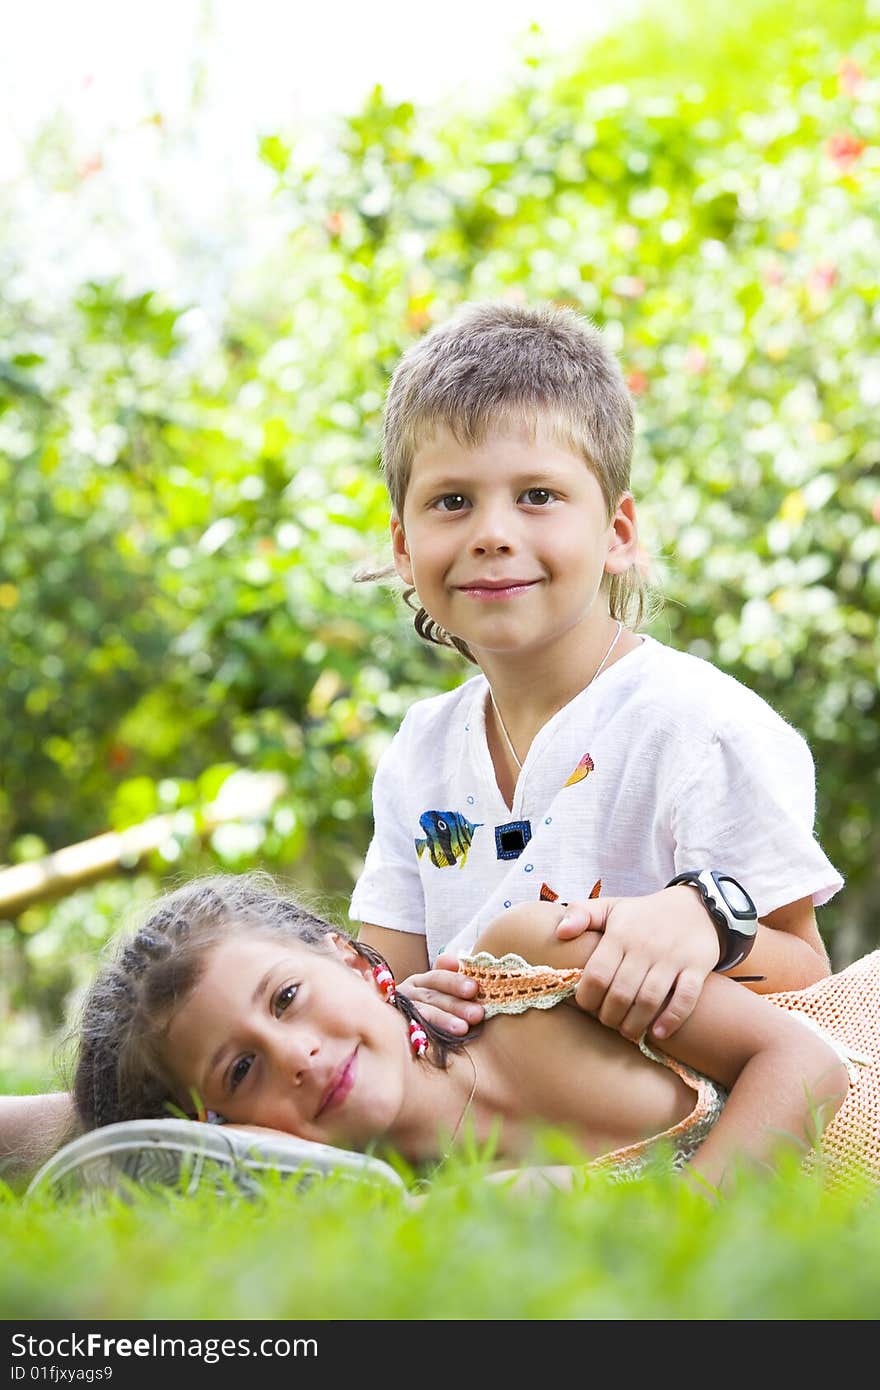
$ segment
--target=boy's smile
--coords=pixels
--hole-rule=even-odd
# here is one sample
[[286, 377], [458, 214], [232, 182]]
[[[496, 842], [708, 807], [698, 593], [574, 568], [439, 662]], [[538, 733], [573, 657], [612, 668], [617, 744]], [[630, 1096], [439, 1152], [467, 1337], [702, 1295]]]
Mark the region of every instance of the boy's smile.
[[598, 479], [584, 460], [557, 441], [541, 421], [533, 437], [525, 425], [492, 433], [479, 446], [464, 446], [443, 426], [414, 458], [402, 516], [392, 520], [392, 546], [398, 574], [415, 588], [421, 603], [435, 622], [467, 643], [479, 663], [550, 650], [555, 644], [605, 629], [608, 623], [607, 604], [597, 601], [605, 574], [621, 573], [632, 561], [637, 538], [631, 499], [627, 493], [610, 519]]
[[487, 602], [509, 599], [525, 592], [541, 581], [511, 579], [494, 581], [489, 579], [478, 579], [465, 585], [459, 586], [461, 592], [469, 597]]

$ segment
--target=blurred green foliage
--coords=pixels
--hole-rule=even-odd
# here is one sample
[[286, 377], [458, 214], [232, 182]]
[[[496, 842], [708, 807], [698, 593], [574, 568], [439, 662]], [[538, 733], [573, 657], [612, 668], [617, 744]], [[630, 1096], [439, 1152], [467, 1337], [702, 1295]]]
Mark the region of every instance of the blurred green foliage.
[[[376, 464], [383, 390], [403, 348], [463, 300], [498, 296], [569, 303], [593, 316], [621, 355], [641, 421], [634, 478], [644, 535], [668, 601], [655, 634], [712, 660], [756, 689], [809, 738], [819, 770], [819, 836], [849, 885], [820, 919], [841, 960], [879, 941], [880, 788], [877, 615], [880, 604], [880, 307], [876, 269], [880, 261], [880, 46], [869, 3], [826, 7], [749, 2], [730, 15], [719, 5], [666, 7], [572, 55], [547, 57], [536, 32], [526, 42], [519, 79], [485, 110], [429, 110], [387, 103], [380, 89], [339, 129], [326, 158], [308, 158], [293, 132], [267, 134], [258, 154], [277, 181], [272, 208], [286, 235], [256, 266], [237, 247], [224, 276], [222, 331], [206, 342], [199, 306], [97, 280], [54, 303], [26, 299], [14, 258], [0, 259], [0, 767], [0, 859], [13, 862], [205, 797], [237, 766], [284, 771], [289, 792], [266, 820], [223, 832], [174, 863], [179, 872], [210, 862], [275, 865], [340, 914], [369, 838], [371, 768], [411, 699], [458, 683], [463, 664], [418, 642], [390, 588], [352, 583], [355, 570], [383, 561], [388, 511]], [[56, 146], [34, 166], [52, 196], [76, 200], [84, 173]], [[5, 222], [26, 215], [11, 190], [0, 207]], [[53, 917], [44, 907], [23, 923], [30, 935]]]

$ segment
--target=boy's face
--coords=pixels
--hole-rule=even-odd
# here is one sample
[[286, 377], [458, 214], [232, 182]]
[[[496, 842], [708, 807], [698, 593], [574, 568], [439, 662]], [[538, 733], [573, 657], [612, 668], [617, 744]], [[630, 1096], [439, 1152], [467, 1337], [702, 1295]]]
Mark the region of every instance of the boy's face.
[[610, 521], [599, 482], [584, 460], [556, 441], [548, 430], [540, 425], [534, 440], [524, 426], [492, 433], [477, 447], [463, 446], [443, 427], [415, 455], [402, 517], [392, 519], [392, 544], [397, 574], [414, 587], [425, 610], [447, 631], [465, 641], [478, 661], [549, 650], [555, 642], [570, 650], [581, 644], [571, 641], [607, 623], [607, 604], [600, 592], [603, 576], [623, 572], [635, 559], [637, 536], [632, 498], [626, 493]]

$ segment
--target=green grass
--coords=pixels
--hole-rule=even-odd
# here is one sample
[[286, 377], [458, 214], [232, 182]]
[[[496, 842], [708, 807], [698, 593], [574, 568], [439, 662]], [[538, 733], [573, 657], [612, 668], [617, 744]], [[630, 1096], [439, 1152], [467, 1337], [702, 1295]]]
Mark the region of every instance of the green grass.
[[268, 1180], [256, 1199], [213, 1193], [141, 1192], [134, 1200], [104, 1199], [97, 1205], [30, 1199], [5, 1189], [0, 1202], [0, 1319], [19, 1319], [583, 1319], [704, 1320], [875, 1319], [880, 1311], [880, 1192], [832, 1193], [801, 1172], [746, 1182], [736, 1197], [715, 1208], [677, 1178], [662, 1175], [619, 1186], [589, 1174], [574, 1192], [522, 1195], [484, 1181], [479, 1165], [463, 1161], [449, 1167], [418, 1205], [399, 1194], [330, 1179], [298, 1192], [289, 1180]]

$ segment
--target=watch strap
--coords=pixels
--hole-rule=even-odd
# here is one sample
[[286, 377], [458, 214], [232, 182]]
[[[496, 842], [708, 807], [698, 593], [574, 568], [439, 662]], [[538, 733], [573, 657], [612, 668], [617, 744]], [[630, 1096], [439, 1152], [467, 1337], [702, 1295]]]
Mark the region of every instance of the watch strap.
[[[723, 892], [712, 870], [686, 871], [676, 876], [667, 883], [666, 887], [688, 884], [696, 889], [715, 926], [719, 942], [719, 960], [713, 968], [715, 973], [723, 973], [738, 965], [748, 956], [755, 942], [757, 927], [757, 912], [751, 899], [741, 884], [730, 878], [751, 907], [751, 914], [739, 923], [718, 904]], [[747, 980], [764, 978], [746, 976]]]

